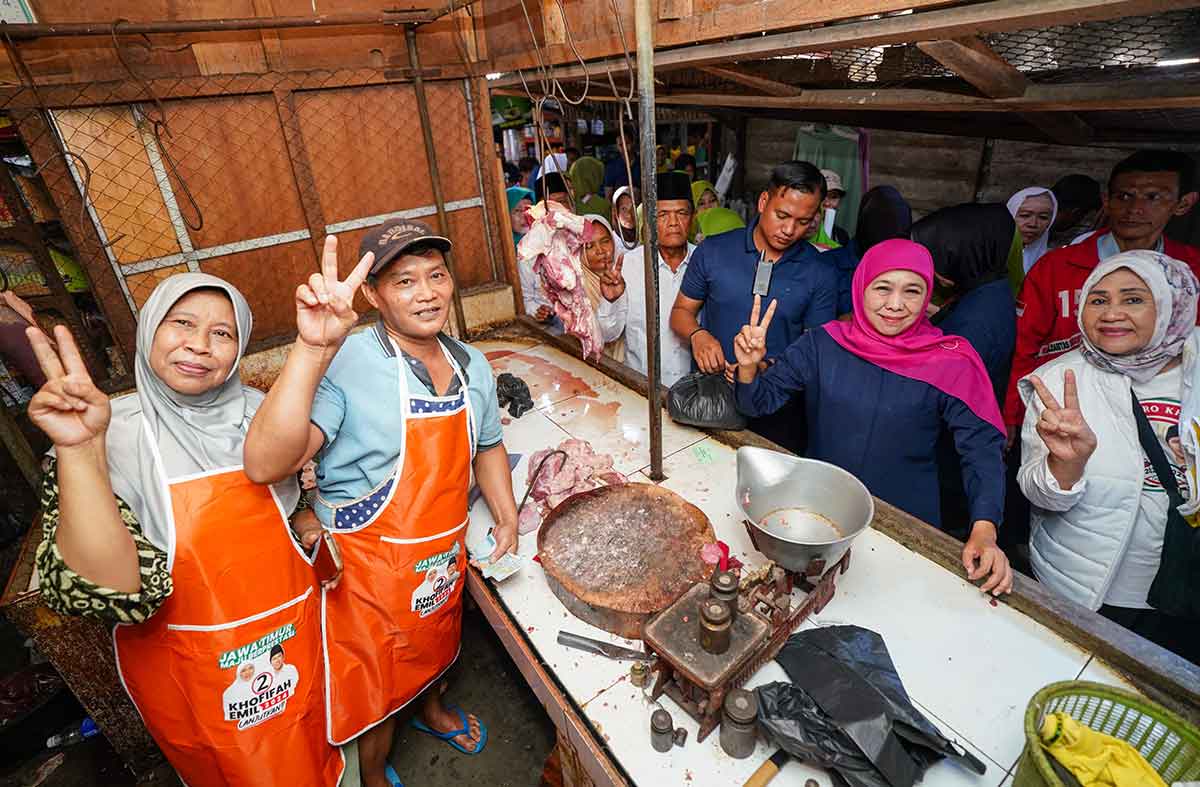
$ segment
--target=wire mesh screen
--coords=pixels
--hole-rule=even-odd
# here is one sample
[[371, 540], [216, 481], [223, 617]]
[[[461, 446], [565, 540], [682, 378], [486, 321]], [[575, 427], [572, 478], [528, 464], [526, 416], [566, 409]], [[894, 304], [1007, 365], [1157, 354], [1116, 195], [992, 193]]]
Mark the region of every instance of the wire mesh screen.
[[[1036, 82], [1075, 81], [1083, 71], [1098, 69], [1152, 67], [1200, 57], [1200, 10], [1191, 9], [1099, 22], [1090, 22], [991, 34], [984, 39], [1005, 60]], [[864, 83], [882, 86], [898, 86], [919, 80], [955, 76], [949, 71], [910, 43], [900, 45], [845, 49], [833, 52], [790, 56], [784, 59], [795, 61], [791, 80], [798, 84], [851, 86]]]
[[377, 70], [231, 76], [142, 81], [131, 95], [129, 82], [44, 87], [35, 95], [9, 92], [10, 113], [48, 191], [116, 345], [128, 355], [133, 345], [136, 314], [159, 281], [177, 272], [199, 271], [225, 277], [247, 295], [255, 314], [254, 342], [290, 337], [294, 331], [293, 291], [315, 268], [325, 234], [339, 235], [339, 262], [344, 274], [356, 263], [360, 236], [370, 227], [398, 217], [423, 219], [452, 238], [459, 287], [471, 287], [501, 278], [491, 232], [497, 220], [491, 171], [480, 162], [492, 143], [479, 90], [465, 79], [426, 83], [437, 166], [448, 226], [440, 227], [414, 85], [383, 78]]

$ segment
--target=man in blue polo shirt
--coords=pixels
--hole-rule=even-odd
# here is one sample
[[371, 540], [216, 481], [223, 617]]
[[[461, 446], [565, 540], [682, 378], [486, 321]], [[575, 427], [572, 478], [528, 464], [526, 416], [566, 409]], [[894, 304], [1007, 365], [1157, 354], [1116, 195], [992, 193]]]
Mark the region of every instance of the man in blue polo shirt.
[[[296, 293], [298, 336], [279, 377], [251, 423], [245, 447], [245, 474], [260, 484], [291, 476], [312, 457], [318, 457], [316, 514], [339, 547], [345, 571], [336, 589], [322, 589], [322, 631], [326, 660], [327, 736], [337, 746], [355, 738], [364, 785], [393, 784], [386, 758], [393, 741], [394, 714], [413, 701], [419, 705], [414, 726], [464, 753], [479, 753], [487, 741], [487, 728], [473, 715], [443, 704], [444, 674], [457, 657], [460, 641], [470, 482], [473, 474], [496, 523], [492, 561], [517, 547], [517, 511], [491, 370], [481, 352], [444, 334], [454, 288], [445, 257], [451, 242], [420, 222], [401, 219], [365, 232], [360, 245], [361, 263], [345, 281], [338, 281], [336, 238], [328, 237], [321, 268]], [[352, 300], [359, 288], [381, 317], [372, 329], [348, 336], [357, 319]]]
[[[819, 169], [807, 162], [791, 161], [776, 166], [758, 204], [759, 218], [742, 232], [729, 232], [706, 240], [695, 250], [671, 313], [670, 328], [690, 345], [695, 364], [702, 372], [715, 373], [733, 368], [733, 340], [751, 312], [757, 279], [763, 303], [778, 301], [777, 312], [767, 334], [767, 363], [808, 330], [836, 318], [837, 277], [832, 267], [820, 261], [820, 251], [802, 239], [812, 223], [817, 221], [825, 194], [825, 181]], [[774, 415], [751, 422], [751, 429], [795, 451], [801, 441], [791, 423], [803, 409], [786, 407]]]

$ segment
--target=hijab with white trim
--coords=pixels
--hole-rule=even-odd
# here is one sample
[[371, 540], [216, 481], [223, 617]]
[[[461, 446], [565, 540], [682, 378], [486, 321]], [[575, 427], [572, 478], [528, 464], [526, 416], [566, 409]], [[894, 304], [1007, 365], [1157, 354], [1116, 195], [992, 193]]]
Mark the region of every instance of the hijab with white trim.
[[[138, 314], [135, 369], [137, 392], [112, 400], [112, 414], [107, 434], [107, 456], [114, 493], [131, 507], [145, 536], [158, 548], [171, 552], [170, 499], [149, 441], [156, 444], [167, 479], [242, 465], [245, 434], [265, 394], [242, 384], [237, 371], [252, 329], [252, 314], [247, 300], [235, 287], [220, 278], [202, 273], [180, 273], [167, 278], [157, 286]], [[157, 329], [178, 300], [196, 289], [214, 288], [226, 293], [233, 305], [238, 336], [238, 356], [224, 383], [202, 394], [186, 395], [173, 390], [155, 374], [150, 364], [150, 352]], [[290, 514], [299, 500], [299, 487], [294, 477], [273, 485], [285, 513]]]
[[1048, 248], [1050, 234], [1057, 216], [1058, 208], [1057, 198], [1050, 189], [1041, 187], [1030, 187], [1017, 192], [1008, 199], [1007, 206], [1010, 214], [1015, 220], [1018, 212], [1027, 198], [1041, 196], [1047, 196], [1052, 204], [1051, 219], [1043, 234], [1032, 243], [1027, 245], [1023, 245], [1023, 266], [1026, 274], [1036, 261], [1045, 254]]
[[1146, 346], [1135, 352], [1122, 355], [1109, 354], [1094, 344], [1084, 329], [1082, 305], [1077, 318], [1082, 340], [1081, 352], [1087, 361], [1102, 370], [1127, 376], [1136, 383], [1143, 384], [1149, 382], [1170, 362], [1182, 354], [1187, 340], [1192, 334], [1196, 324], [1198, 294], [1200, 287], [1195, 276], [1186, 264], [1164, 254], [1148, 250], [1135, 250], [1114, 255], [1096, 266], [1082, 286], [1082, 296], [1086, 301], [1091, 291], [1106, 276], [1122, 268], [1127, 268], [1142, 280], [1151, 292], [1156, 306], [1156, 318], [1154, 334]]

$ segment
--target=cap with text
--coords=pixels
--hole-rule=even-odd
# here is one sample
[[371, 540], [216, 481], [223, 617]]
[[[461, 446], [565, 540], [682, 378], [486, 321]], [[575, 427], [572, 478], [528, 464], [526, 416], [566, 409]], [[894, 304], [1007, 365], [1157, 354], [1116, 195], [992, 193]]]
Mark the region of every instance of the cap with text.
[[372, 275], [376, 274], [406, 251], [419, 244], [431, 246], [443, 252], [451, 251], [452, 243], [448, 238], [435, 233], [429, 225], [419, 221], [408, 219], [402, 219], [382, 224], [365, 233], [360, 243], [359, 258], [370, 252], [374, 253], [375, 258], [370, 271]]

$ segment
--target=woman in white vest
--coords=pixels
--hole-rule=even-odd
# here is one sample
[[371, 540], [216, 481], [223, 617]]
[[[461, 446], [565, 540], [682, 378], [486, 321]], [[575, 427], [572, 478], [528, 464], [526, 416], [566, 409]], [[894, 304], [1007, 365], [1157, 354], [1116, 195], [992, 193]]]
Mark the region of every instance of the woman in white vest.
[[[1200, 660], [1200, 625], [1178, 593], [1189, 580], [1177, 572], [1182, 551], [1194, 554], [1197, 535], [1177, 512], [1181, 503], [1185, 514], [1195, 508], [1195, 444], [1192, 418], [1200, 414], [1195, 382], [1200, 335], [1195, 327], [1199, 283], [1184, 263], [1150, 250], [1118, 254], [1097, 266], [1084, 284], [1079, 320], [1081, 347], [1045, 365], [1019, 383], [1027, 409], [1022, 440], [1028, 448], [1017, 479], [1032, 505], [1031, 561], [1037, 578], [1055, 591], [1196, 662]], [[1191, 434], [1186, 450], [1178, 438], [1180, 428]]]

